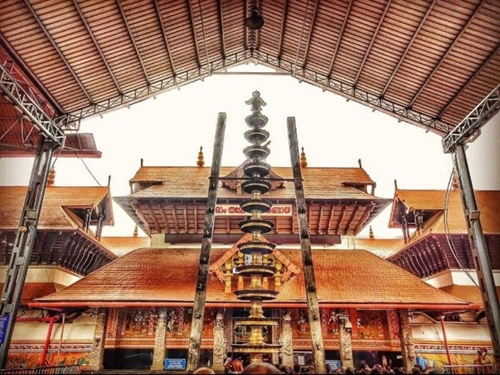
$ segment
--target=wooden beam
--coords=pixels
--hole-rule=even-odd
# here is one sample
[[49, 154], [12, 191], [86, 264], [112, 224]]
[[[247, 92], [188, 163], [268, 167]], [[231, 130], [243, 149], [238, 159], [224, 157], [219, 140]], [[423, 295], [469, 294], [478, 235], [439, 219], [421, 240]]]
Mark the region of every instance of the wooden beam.
[[217, 195], [224, 139], [224, 135], [226, 123], [226, 113], [219, 113], [217, 123], [211, 171], [209, 182], [207, 205], [200, 256], [193, 309], [190, 340], [189, 339], [188, 358], [186, 372], [191, 374], [199, 367], [199, 361], [201, 345], [201, 337], [203, 332], [206, 295], [211, 251], [212, 239], [215, 221], [215, 208], [217, 201]]
[[281, 29], [278, 41], [278, 49], [277, 54], [278, 58], [281, 58], [282, 50], [283, 39], [284, 37], [285, 24], [288, 11], [288, 0], [284, 0], [282, 15], [281, 24]]
[[357, 86], [359, 78], [361, 74], [367, 59], [369, 57], [373, 44], [376, 39], [378, 35], [379, 30], [383, 23], [388, 10], [390, 7], [392, 0], [388, 0], [383, 13], [379, 21], [376, 29], [373, 34], [369, 45], [365, 53], [362, 61], [359, 68], [358, 69], [356, 76], [354, 80], [353, 86]]
[[360, 205], [356, 205], [356, 201], [354, 204], [355, 204], [353, 211], [346, 226], [346, 234], [350, 233], [350, 232], [352, 233], [351, 227], [353, 222], [356, 217], [360, 207]]
[[185, 203], [183, 206], [183, 210], [184, 226], [185, 233], [188, 233], [189, 225], [188, 227], [188, 222], [187, 209]]
[[137, 57], [143, 72], [144, 76], [148, 85], [149, 84], [151, 83], [145, 66], [141, 56], [140, 53], [139, 49], [136, 43], [131, 29], [128, 23], [125, 13], [121, 4], [121, 0], [115, 0], [123, 20], [130, 39], [134, 48]]
[[425, 23], [435, 4], [437, 0], [433, 0], [428, 9], [426, 13], [420, 22], [418, 27], [413, 34], [413, 35], [404, 52], [399, 60], [397, 65], [393, 70], [391, 75], [387, 81], [381, 93], [382, 98], [383, 97], [391, 83], [397, 73], [407, 54], [411, 48], [415, 39], [417, 38], [421, 29]]
[[172, 74], [174, 78], [176, 75], [176, 70], [175, 66], [170, 49], [166, 33], [166, 31], [160, 11], [158, 3], [158, 0], [154, 0], [154, 4], [157, 16], [158, 21], [162, 32], [163, 42], [164, 40], [165, 47], [169, 60], [172, 70]]
[[336, 208], [335, 204], [332, 204], [332, 205], [329, 218], [328, 221], [327, 230], [327, 234], [330, 234], [332, 227], [332, 225], [335, 209]]
[[149, 224], [145, 218], [143, 213], [138, 204], [133, 202], [130, 202], [130, 206], [134, 209], [135, 213], [139, 219], [143, 224], [145, 232], [148, 233], [151, 231], [150, 228]]
[[[198, 233], [190, 233], [186, 234], [182, 233], [166, 233], [164, 242], [173, 244], [190, 243], [194, 243], [199, 242], [200, 234]], [[292, 233], [286, 234], [282, 233], [278, 234], [272, 233], [266, 233], [265, 238], [270, 242], [280, 244], [297, 244], [297, 233]], [[341, 237], [336, 235], [326, 235], [311, 235], [310, 240], [313, 245], [333, 245], [341, 243]], [[214, 243], [225, 244], [233, 244], [241, 238], [241, 233], [214, 233], [212, 238]]]
[[179, 233], [179, 225], [176, 212], [175, 207], [176, 206], [172, 205], [172, 214], [174, 221], [174, 227], [176, 232]]
[[301, 250], [305, 283], [305, 288], [308, 310], [309, 323], [311, 338], [313, 358], [316, 373], [326, 373], [324, 345], [318, 300], [317, 295], [317, 289], [315, 280], [312, 255], [308, 220], [307, 219], [307, 209], [301, 168], [296, 126], [294, 117], [288, 117], [287, 122], [288, 133], [295, 192], [298, 222], [299, 224], [299, 238], [301, 246]]
[[224, 27], [224, 20], [223, 15], [224, 17], [222, 2], [224, 0], [218, 0], [219, 21], [220, 25], [221, 33], [221, 44], [222, 56], [224, 60], [226, 56], [225, 42]]
[[168, 221], [168, 219], [164, 211], [164, 206], [162, 205], [159, 206], [161, 216], [163, 221], [165, 222], [165, 233], [169, 233], [170, 231], [170, 227]]
[[337, 228], [336, 233], [338, 235], [340, 235], [341, 227], [342, 227], [342, 223], [344, 219], [346, 213], [347, 205], [348, 204], [344, 204], [342, 208], [341, 214], [339, 219]]
[[308, 35], [307, 40], [305, 46], [304, 56], [302, 64], [302, 66], [306, 66], [307, 65], [307, 61], [310, 44], [313, 29], [315, 25], [315, 21], [320, 0], [316, 0], [311, 21]]
[[343, 34], [345, 30], [346, 25], [349, 18], [350, 13], [354, 0], [351, 0], [349, 3], [339, 35], [332, 57], [332, 58], [328, 72], [327, 77], [330, 78], [333, 72], [333, 69], [338, 50], [341, 42], [343, 38]]
[[156, 228], [156, 232], [159, 233], [161, 233], [161, 228], [159, 224], [155, 214], [153, 210], [150, 205], [147, 206], [149, 207], [148, 210], [149, 214], [152, 220], [153, 221]]
[[94, 34], [81, 10], [77, 0], [73, 0], [73, 4], [76, 9], [78, 14], [94, 44], [95, 47], [101, 58], [101, 60], [105, 65], [108, 71], [108, 72], [112, 79], [119, 94], [123, 93], [122, 92], [121, 88], [103, 52], [95, 38]]
[[365, 210], [362, 215], [357, 226], [356, 226], [354, 230], [354, 234], [357, 234], [361, 230], [364, 225], [365, 222], [367, 221], [375, 207], [376, 207], [376, 203], [372, 202], [367, 206], [366, 205]]
[[442, 64], [460, 39], [463, 34], [468, 31], [468, 26], [473, 22], [482, 6], [485, 2], [485, 0], [482, 0], [480, 4], [476, 8], [474, 12], [469, 19], [466, 24], [462, 27], [460, 32], [455, 38], [445, 53], [434, 67], [432, 71], [428, 76], [425, 81], [420, 87], [420, 88], [409, 103], [409, 107], [412, 107], [422, 92], [433, 77]]

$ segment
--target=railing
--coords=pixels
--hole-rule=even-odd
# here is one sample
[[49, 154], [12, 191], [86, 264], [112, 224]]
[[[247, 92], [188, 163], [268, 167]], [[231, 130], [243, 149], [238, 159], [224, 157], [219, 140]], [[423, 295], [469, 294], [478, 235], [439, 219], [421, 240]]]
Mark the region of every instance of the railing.
[[492, 364], [478, 365], [472, 364], [467, 365], [444, 365], [442, 368], [444, 374], [499, 374], [500, 366]]
[[48, 374], [46, 375], [59, 374], [81, 374], [80, 367], [81, 366], [75, 365], [69, 366], [57, 366], [51, 367], [29, 368], [18, 368], [4, 369], [0, 369], [0, 375], [6, 374], [34, 375], [43, 375]]

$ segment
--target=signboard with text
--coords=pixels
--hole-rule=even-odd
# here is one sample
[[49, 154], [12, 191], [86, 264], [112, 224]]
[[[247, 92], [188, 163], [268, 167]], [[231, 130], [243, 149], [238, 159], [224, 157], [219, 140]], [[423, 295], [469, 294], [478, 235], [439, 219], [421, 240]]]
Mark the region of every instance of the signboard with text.
[[[217, 204], [214, 212], [218, 215], [231, 216], [236, 216], [249, 215], [237, 204]], [[261, 216], [292, 216], [293, 212], [293, 204], [277, 204], [272, 206], [269, 212], [263, 213], [262, 212]]]
[[5, 339], [5, 336], [9, 320], [9, 314], [5, 314], [1, 316], [0, 317], [0, 344], [3, 344]]
[[165, 370], [185, 370], [186, 368], [186, 359], [184, 358], [168, 358], [166, 359], [165, 360]]

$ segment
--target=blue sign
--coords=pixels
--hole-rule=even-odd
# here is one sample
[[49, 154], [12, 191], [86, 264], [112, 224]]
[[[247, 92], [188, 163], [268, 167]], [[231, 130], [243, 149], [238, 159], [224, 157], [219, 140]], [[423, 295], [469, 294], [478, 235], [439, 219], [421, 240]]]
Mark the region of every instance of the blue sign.
[[339, 360], [327, 360], [325, 361], [326, 365], [329, 365], [330, 369], [330, 370], [334, 370], [341, 369], [341, 361]]
[[7, 328], [9, 320], [9, 315], [7, 312], [7, 314], [0, 316], [0, 344], [3, 344], [5, 339], [5, 335]]
[[166, 359], [165, 360], [165, 370], [185, 370], [186, 368], [186, 359], [184, 358], [168, 358]]

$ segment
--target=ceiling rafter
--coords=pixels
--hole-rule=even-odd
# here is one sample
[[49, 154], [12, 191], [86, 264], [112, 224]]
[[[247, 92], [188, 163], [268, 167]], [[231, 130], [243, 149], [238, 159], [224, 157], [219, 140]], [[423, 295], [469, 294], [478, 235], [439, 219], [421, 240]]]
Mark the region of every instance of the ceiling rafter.
[[58, 54], [68, 70], [71, 74], [87, 98], [89, 102], [94, 103], [92, 98], [81, 81], [78, 77], [76, 73], [73, 69], [58, 46], [55, 42], [38, 15], [35, 11], [32, 6], [28, 0], [24, 0], [24, 2], [34, 18], [49, 41], [55, 50]]
[[284, 0], [283, 8], [281, 25], [281, 29], [278, 42], [278, 52], [277, 54], [278, 58], [281, 58], [283, 41], [285, 26], [286, 19], [288, 12], [288, 0]]
[[369, 56], [374, 43], [378, 35], [380, 29], [385, 19], [387, 13], [389, 9], [392, 2], [392, 0], [388, 0], [383, 13], [381, 16], [376, 29], [373, 34], [369, 45], [367, 48], [362, 61], [359, 68], [358, 69], [353, 85], [357, 86], [358, 81], [361, 74], [363, 70], [365, 64]]
[[304, 15], [301, 28], [299, 40], [296, 53], [295, 60], [293, 65], [294, 67], [292, 72], [292, 76], [296, 77], [295, 76], [296, 69], [302, 43], [305, 26], [306, 23], [310, 0], [307, 0], [306, 7], [305, 5]]
[[224, 60], [226, 56], [225, 41], [224, 22], [224, 15], [223, 11], [222, 2], [224, 0], [218, 0], [217, 5], [218, 3], [218, 10], [219, 20], [221, 32], [221, 42], [222, 56]]
[[93, 32], [84, 15], [79, 5], [77, 0], [73, 0], [73, 4], [76, 9], [78, 14], [86, 29], [96, 48], [114, 83], [119, 93], [122, 94], [121, 88], [111, 68], [108, 63], [106, 58], [95, 37]]
[[461, 37], [467, 30], [469, 26], [474, 20], [482, 6], [485, 2], [485, 0], [482, 0], [480, 4], [476, 8], [471, 16], [465, 25], [461, 29], [459, 33], [455, 38], [445, 53], [440, 59], [426, 79], [418, 91], [410, 102], [408, 107], [412, 107], [429, 82], [445, 60]]
[[202, 1], [198, 0], [198, 6], [200, 14], [201, 23], [202, 31], [203, 42], [206, 56], [206, 61], [208, 66], [210, 65], [209, 60], [208, 52], [207, 41], [205, 33], [205, 29], [204, 25], [205, 23], [203, 17], [203, 12], [201, 6], [201, 2]]
[[189, 11], [191, 28], [193, 33], [194, 43], [196, 55], [197, 65], [199, 67], [201, 66], [200, 51], [199, 53], [198, 43], [194, 21], [194, 17], [193, 12], [191, 5], [191, 0], [186, 0], [186, 1]]
[[500, 43], [497, 47], [490, 55], [481, 65], [469, 79], [460, 89], [453, 97], [444, 107], [439, 113], [436, 118], [442, 118], [445, 112], [449, 109], [452, 104], [465, 90], [469, 85], [482, 71], [500, 51]]
[[[34, 73], [30, 69], [19, 56], [16, 52], [5, 39], [2, 33], [0, 33], [0, 46], [5, 50], [9, 57], [14, 63], [28, 78], [28, 79], [43, 96], [43, 98], [47, 100], [48, 104], [52, 107], [51, 110], [55, 112], [56, 111], [60, 114], [65, 112], [59, 104], [48, 91], [42, 83], [38, 79]], [[0, 59], [3, 54], [3, 52], [0, 47]]]
[[417, 29], [416, 29], [403, 54], [399, 60], [391, 75], [387, 81], [381, 93], [382, 98], [383, 97], [391, 83], [398, 71], [406, 56], [411, 48], [421, 29], [425, 23], [433, 8], [437, 0], [433, 0], [426, 12], [425, 16], [421, 20]]
[[317, 13], [317, 8], [318, 10], [320, 0], [316, 0], [311, 21], [311, 25], [309, 31], [309, 32], [305, 46], [305, 50], [304, 54], [303, 63], [302, 65], [305, 66], [307, 63], [308, 54], [309, 50], [312, 33], [315, 23], [315, 21]]
[[340, 33], [333, 53], [331, 63], [328, 72], [327, 77], [330, 78], [332, 74], [335, 61], [340, 44], [343, 38], [343, 36], [352, 7], [353, 1], [355, 0], [351, 0], [348, 5], [348, 6], [343, 23], [341, 27]]
[[167, 36], [165, 27], [161, 14], [158, 3], [158, 0], [154, 0], [154, 4], [157, 16], [158, 21], [162, 32], [162, 35], [169, 61], [172, 68], [172, 72], [173, 76], [176, 76], [176, 70], [172, 55], [170, 49]]
[[150, 84], [150, 80], [139, 50], [134, 37], [132, 31], [128, 22], [123, 8], [120, 0], [116, 0], [116, 4], [117, 4], [121, 15], [123, 20], [129, 36], [135, 51], [137, 57], [142, 69], [145, 78], [148, 85]]
[[[243, 18], [241, 21], [243, 25], [245, 25], [247, 16], [248, 14], [248, 7], [247, 0], [242, 0], [243, 2], [243, 10], [244, 10], [243, 14]], [[249, 43], [248, 39], [249, 35], [248, 36], [249, 32], [247, 27], [243, 27], [243, 35], [244, 39], [243, 39], [245, 44], [244, 48], [246, 51], [249, 47]]]

